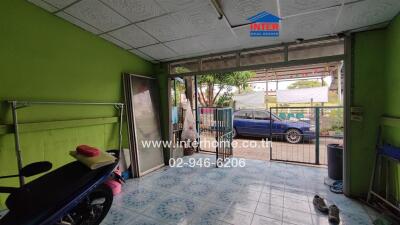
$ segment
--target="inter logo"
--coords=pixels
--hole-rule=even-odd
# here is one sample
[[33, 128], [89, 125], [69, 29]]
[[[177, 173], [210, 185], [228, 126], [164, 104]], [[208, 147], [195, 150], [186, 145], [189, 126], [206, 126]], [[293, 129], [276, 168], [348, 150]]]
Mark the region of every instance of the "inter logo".
[[260, 13], [247, 19], [251, 22], [250, 27], [250, 36], [253, 37], [278, 37], [279, 35], [280, 25], [279, 21], [281, 20], [280, 18], [264, 11]]

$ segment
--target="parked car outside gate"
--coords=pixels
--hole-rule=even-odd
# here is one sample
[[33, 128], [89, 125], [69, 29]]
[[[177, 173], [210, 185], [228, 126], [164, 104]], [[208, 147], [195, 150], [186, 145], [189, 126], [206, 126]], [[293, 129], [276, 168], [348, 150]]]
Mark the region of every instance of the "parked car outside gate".
[[[271, 128], [273, 137], [282, 137], [288, 142], [294, 144], [300, 143], [306, 141], [312, 141], [315, 137], [315, 131], [313, 126], [306, 122], [300, 120], [296, 121], [285, 121], [273, 114], [270, 115], [270, 112], [266, 110], [256, 110], [243, 109], [234, 112], [233, 127], [233, 137], [241, 136], [256, 137], [269, 137]], [[273, 120], [272, 127], [270, 123], [272, 119]]]

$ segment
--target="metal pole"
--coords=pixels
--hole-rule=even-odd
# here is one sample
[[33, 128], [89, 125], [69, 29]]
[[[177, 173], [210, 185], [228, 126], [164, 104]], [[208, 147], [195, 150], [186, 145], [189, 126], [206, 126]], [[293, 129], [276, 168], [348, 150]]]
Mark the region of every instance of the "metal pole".
[[342, 88], [341, 81], [342, 83], [341, 78], [341, 72], [343, 65], [343, 60], [338, 67], [337, 72], [337, 78], [338, 86], [337, 84], [338, 91], [337, 89], [338, 93], [338, 96], [340, 105], [342, 105], [343, 102], [342, 97]]
[[270, 115], [270, 119], [269, 117], [270, 121], [269, 132], [270, 136], [269, 134], [270, 140], [269, 138], [270, 144], [269, 142], [270, 154], [270, 160], [272, 160], [272, 121], [273, 123], [272, 118], [272, 109], [271, 107], [269, 111]]
[[174, 78], [173, 82], [174, 80], [174, 97], [175, 95], [174, 100], [174, 106], [177, 106], [177, 94], [176, 85], [176, 81]]
[[121, 105], [118, 107], [120, 111], [119, 120], [119, 146], [120, 154], [124, 154], [120, 151], [122, 151], [122, 131], [123, 115], [124, 105]]
[[319, 148], [320, 142], [319, 138], [320, 130], [320, 121], [319, 117], [320, 109], [321, 108], [317, 107], [315, 109], [315, 133], [316, 135], [315, 144], [316, 142], [315, 147], [315, 164], [319, 165], [320, 164], [319, 159]]
[[45, 105], [49, 104], [56, 105], [115, 105], [113, 106], [123, 105], [123, 103], [112, 103], [94, 102], [56, 102], [38, 101], [7, 101], [12, 104], [15, 102], [15, 104], [25, 105], [29, 106], [30, 105]]
[[266, 87], [266, 102], [265, 100], [266, 104], [265, 102], [266, 106], [267, 111], [268, 109], [268, 103], [269, 105], [268, 96], [268, 71], [269, 70], [265, 69], [265, 73]]
[[219, 112], [217, 108], [216, 110], [215, 107], [213, 110], [215, 114], [213, 114], [217, 117], [213, 119], [217, 120], [216, 121], [216, 143], [217, 141], [216, 150], [216, 167], [218, 168], [219, 151], [219, 128], [220, 130], [219, 125], [219, 120], [218, 122], [219, 117], [218, 112]]
[[19, 136], [18, 122], [17, 111], [17, 103], [16, 101], [12, 101], [11, 104], [12, 110], [13, 122], [14, 132], [15, 146], [17, 161], [19, 178], [20, 186], [22, 187], [24, 184], [24, 178], [21, 174], [22, 164], [22, 160], [20, 147]]
[[198, 101], [198, 86], [197, 77], [195, 74], [194, 78], [195, 98], [195, 107], [196, 117], [195, 115], [196, 123], [196, 138], [197, 144], [196, 151], [199, 152], [199, 146], [200, 138], [199, 140], [200, 135], [199, 128], [200, 121], [199, 118]]

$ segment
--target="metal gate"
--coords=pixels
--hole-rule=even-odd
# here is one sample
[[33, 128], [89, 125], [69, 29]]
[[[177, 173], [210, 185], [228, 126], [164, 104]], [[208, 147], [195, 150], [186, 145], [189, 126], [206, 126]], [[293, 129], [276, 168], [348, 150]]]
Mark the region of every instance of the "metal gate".
[[343, 116], [343, 107], [331, 107], [270, 107], [270, 121], [269, 135], [271, 143], [270, 146], [270, 158], [271, 160], [322, 165], [327, 165], [327, 144], [343, 144], [343, 133], [344, 129]]
[[208, 152], [215, 153], [217, 160], [221, 158], [223, 160], [228, 157], [232, 156], [232, 136], [233, 114], [233, 108], [206, 107], [198, 107], [198, 116], [197, 125], [199, 129], [199, 140], [200, 146], [199, 150], [204, 152]]

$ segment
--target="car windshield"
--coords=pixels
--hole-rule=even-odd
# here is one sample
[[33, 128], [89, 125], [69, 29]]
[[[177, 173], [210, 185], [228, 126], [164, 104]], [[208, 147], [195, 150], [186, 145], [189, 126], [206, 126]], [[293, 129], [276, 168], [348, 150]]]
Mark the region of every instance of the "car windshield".
[[[280, 118], [273, 113], [271, 113], [271, 117], [276, 121], [281, 121], [281, 118]], [[264, 111], [267, 115], [269, 119], [270, 116], [270, 112], [268, 111]], [[255, 113], [257, 112], [256, 110]]]

